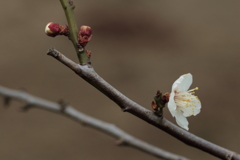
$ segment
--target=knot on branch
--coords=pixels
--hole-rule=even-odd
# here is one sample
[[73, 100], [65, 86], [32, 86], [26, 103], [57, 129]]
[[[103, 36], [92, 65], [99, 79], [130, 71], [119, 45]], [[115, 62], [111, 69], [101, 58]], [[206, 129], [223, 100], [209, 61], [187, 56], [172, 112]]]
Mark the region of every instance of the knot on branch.
[[27, 112], [31, 107], [32, 109], [33, 105], [29, 103], [25, 105], [20, 108], [20, 111], [25, 112]]
[[50, 55], [54, 57], [55, 58], [59, 57], [60, 56], [60, 52], [58, 51], [53, 47], [54, 48], [50, 48], [47, 52], [47, 55]]
[[67, 107], [68, 107], [68, 103], [66, 102], [62, 99], [61, 98], [58, 102], [58, 103], [60, 106], [60, 112], [63, 113], [64, 113]]
[[4, 96], [3, 99], [4, 97], [3, 102], [4, 106], [7, 107], [9, 106], [12, 99], [12, 98], [8, 96]]
[[121, 146], [127, 146], [128, 144], [125, 139], [121, 138], [120, 139], [116, 141], [116, 145]]
[[74, 10], [75, 6], [73, 2], [73, 0], [69, 0], [70, 7], [71, 6], [72, 6]]

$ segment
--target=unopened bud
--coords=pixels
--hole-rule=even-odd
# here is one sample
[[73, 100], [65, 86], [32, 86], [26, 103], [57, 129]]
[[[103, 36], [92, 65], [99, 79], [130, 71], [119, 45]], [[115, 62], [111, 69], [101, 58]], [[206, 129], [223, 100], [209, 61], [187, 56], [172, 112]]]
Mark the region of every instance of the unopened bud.
[[167, 93], [163, 94], [161, 102], [163, 106], [164, 105], [169, 102], [170, 95], [167, 91]]
[[153, 110], [156, 112], [157, 110], [158, 112], [158, 108], [159, 108], [155, 102], [153, 100], [151, 104]]
[[53, 37], [57, 36], [58, 35], [63, 35], [68, 36], [69, 34], [69, 30], [67, 25], [64, 26], [60, 25], [57, 23], [55, 23], [51, 22], [47, 24], [45, 30], [45, 32], [48, 36]]
[[46, 36], [47, 35], [51, 37], [55, 37], [55, 36], [59, 35], [59, 34], [61, 30], [58, 23], [49, 22], [46, 26], [45, 29]]
[[155, 99], [157, 99], [161, 98], [162, 94], [160, 91], [161, 90], [158, 90], [155, 96]]
[[83, 47], [85, 47], [90, 40], [91, 40], [92, 36], [92, 31], [91, 27], [87, 26], [81, 26], [79, 30], [78, 37], [79, 44]]

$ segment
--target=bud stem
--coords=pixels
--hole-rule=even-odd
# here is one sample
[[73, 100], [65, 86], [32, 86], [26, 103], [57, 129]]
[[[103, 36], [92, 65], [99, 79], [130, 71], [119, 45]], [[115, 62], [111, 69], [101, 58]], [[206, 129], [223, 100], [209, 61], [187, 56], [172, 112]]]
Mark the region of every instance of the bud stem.
[[159, 109], [154, 112], [161, 116], [163, 115], [163, 111], [164, 105], [160, 102], [162, 102], [162, 93], [158, 90], [155, 96], [154, 95], [155, 104], [159, 107], [157, 108]]
[[[65, 13], [67, 21], [68, 21], [69, 32], [70, 32], [69, 38], [72, 42], [75, 48], [80, 64], [85, 64], [89, 62], [89, 60], [86, 51], [82, 46], [78, 45], [78, 28], [76, 22], [75, 16], [74, 14], [74, 10], [75, 6], [72, 4], [74, 2], [67, 0], [60, 0], [60, 1]], [[69, 3], [70, 1], [71, 3]]]

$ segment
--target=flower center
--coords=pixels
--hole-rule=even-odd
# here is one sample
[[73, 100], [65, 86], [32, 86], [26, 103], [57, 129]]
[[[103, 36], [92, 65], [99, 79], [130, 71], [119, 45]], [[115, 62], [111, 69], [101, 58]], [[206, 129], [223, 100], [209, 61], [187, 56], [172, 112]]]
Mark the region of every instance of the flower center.
[[198, 89], [198, 87], [195, 88], [190, 90], [189, 90], [185, 92], [176, 92], [174, 99], [177, 106], [181, 108], [186, 107], [186, 108], [189, 107], [194, 107], [198, 106], [195, 104], [200, 102], [199, 101], [198, 97], [194, 95], [196, 89], [197, 91]]

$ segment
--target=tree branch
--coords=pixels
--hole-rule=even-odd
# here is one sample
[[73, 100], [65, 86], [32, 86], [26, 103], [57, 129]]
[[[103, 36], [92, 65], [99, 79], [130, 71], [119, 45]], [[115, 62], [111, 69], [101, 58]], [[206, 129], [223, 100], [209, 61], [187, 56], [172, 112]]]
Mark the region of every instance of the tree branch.
[[122, 130], [116, 127], [115, 125], [108, 123], [102, 121], [89, 116], [78, 111], [72, 107], [67, 105], [65, 106], [36, 97], [21, 91], [20, 91], [9, 89], [5, 87], [0, 86], [0, 94], [4, 96], [4, 98], [9, 100], [13, 98], [27, 102], [23, 109], [26, 110], [33, 107], [43, 109], [64, 115], [75, 121], [79, 123], [97, 130], [106, 134], [116, 139], [118, 139], [117, 144], [117, 145], [122, 146], [129, 146], [144, 152], [146, 153], [165, 160], [188, 160], [187, 158], [170, 153], [147, 143], [136, 138], [128, 134]]
[[240, 160], [240, 155], [232, 151], [226, 149], [210, 142], [205, 140], [178, 127], [163, 117], [158, 116], [151, 111], [145, 108], [134, 102], [121, 93], [109, 84], [97, 74], [94, 70], [91, 65], [88, 64], [83, 66], [76, 63], [69, 59], [55, 49], [53, 48], [48, 50], [47, 54], [55, 58], [59, 61], [64, 64], [76, 73], [76, 74], [84, 79], [112, 100], [119, 105], [119, 106], [124, 112], [128, 112], [151, 124], [156, 127], [164, 131], [183, 142], [188, 145], [197, 148], [215, 156], [225, 160]]

